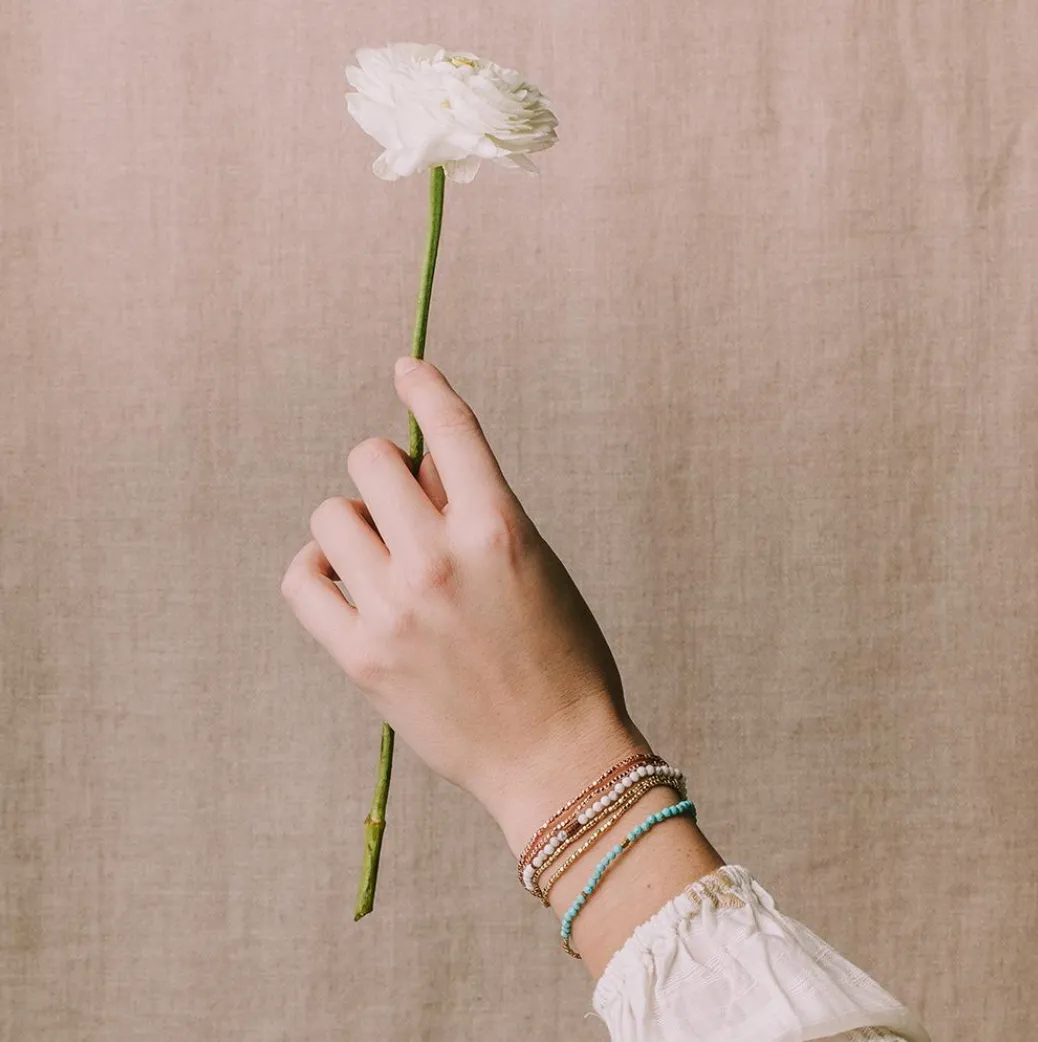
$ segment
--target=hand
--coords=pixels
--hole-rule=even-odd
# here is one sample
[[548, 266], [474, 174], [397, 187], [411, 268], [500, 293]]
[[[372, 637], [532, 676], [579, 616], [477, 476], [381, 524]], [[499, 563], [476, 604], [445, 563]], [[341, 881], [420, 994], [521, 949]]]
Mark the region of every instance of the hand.
[[[509, 487], [473, 413], [432, 364], [400, 358], [395, 375], [397, 393], [419, 421], [429, 448], [415, 480], [404, 452], [389, 440], [375, 438], [360, 443], [349, 453], [347, 468], [363, 499], [328, 498], [310, 516], [311, 540], [294, 557], [282, 581], [282, 591], [302, 625], [325, 647], [403, 740], [436, 772], [473, 794], [499, 822], [513, 851], [518, 851], [546, 818], [615, 760], [650, 748], [627, 715], [618, 668], [596, 621], [561, 562], [541, 537]], [[348, 588], [352, 604], [338, 591], [336, 579]]]

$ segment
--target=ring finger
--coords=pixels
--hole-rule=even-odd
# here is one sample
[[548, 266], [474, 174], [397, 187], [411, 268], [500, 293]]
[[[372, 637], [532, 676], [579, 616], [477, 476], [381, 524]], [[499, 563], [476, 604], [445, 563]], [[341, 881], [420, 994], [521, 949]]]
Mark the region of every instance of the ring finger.
[[311, 516], [310, 527], [313, 536], [341, 581], [347, 587], [355, 605], [363, 613], [377, 602], [385, 588], [386, 575], [389, 565], [389, 552], [378, 533], [363, 501], [339, 496], [327, 499], [318, 506]]

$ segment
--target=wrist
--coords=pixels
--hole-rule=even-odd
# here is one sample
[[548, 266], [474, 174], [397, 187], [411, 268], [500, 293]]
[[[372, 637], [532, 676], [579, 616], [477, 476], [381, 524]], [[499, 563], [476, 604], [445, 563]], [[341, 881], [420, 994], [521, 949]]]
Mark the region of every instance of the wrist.
[[481, 802], [497, 823], [513, 853], [517, 856], [545, 821], [612, 765], [635, 753], [652, 751], [648, 743], [633, 724], [611, 713], [595, 718], [588, 715], [544, 739], [522, 764], [505, 771], [494, 794]]

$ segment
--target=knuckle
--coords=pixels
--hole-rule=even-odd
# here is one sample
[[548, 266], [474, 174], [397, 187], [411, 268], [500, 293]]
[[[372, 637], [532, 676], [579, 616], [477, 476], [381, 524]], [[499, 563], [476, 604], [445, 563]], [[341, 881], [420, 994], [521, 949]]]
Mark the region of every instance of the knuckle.
[[513, 558], [526, 546], [528, 535], [524, 520], [508, 509], [501, 507], [492, 510], [471, 523], [468, 540], [469, 546], [477, 551], [495, 554], [503, 554]]
[[352, 448], [347, 456], [347, 467], [351, 468], [357, 465], [369, 466], [378, 461], [385, 458], [394, 451], [394, 447], [388, 439], [380, 437], [372, 437], [362, 441]]
[[436, 422], [440, 430], [449, 433], [463, 433], [478, 432], [480, 428], [478, 421], [471, 409], [463, 402], [459, 400], [446, 405], [442, 408]]
[[400, 608], [391, 614], [387, 622], [388, 635], [395, 640], [405, 639], [415, 632], [417, 621], [417, 614], [409, 608]]
[[345, 496], [333, 496], [325, 499], [313, 511], [310, 518], [310, 529], [316, 535], [316, 528], [322, 525], [325, 518], [336, 516], [348, 503]]
[[295, 601], [298, 597], [302, 588], [302, 570], [291, 564], [283, 575], [280, 586], [280, 590], [283, 597], [290, 602]]
[[432, 592], [443, 590], [450, 586], [454, 578], [456, 565], [452, 557], [445, 553], [429, 554], [414, 565], [410, 571], [410, 585], [419, 591]]
[[373, 689], [378, 687], [385, 675], [385, 669], [383, 663], [370, 647], [358, 647], [343, 653], [344, 665], [347, 673], [355, 683], [365, 688]]

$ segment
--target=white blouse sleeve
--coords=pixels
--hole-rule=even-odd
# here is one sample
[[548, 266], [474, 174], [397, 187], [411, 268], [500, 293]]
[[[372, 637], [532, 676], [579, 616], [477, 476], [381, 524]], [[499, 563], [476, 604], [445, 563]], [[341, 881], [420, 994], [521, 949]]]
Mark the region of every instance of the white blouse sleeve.
[[841, 1042], [930, 1042], [929, 1036], [913, 1013], [804, 926], [777, 910], [774, 900], [741, 866], [726, 865], [692, 884], [640, 927], [612, 958], [594, 990], [593, 1007], [608, 1027], [612, 1042], [803, 1042], [823, 1038]]

